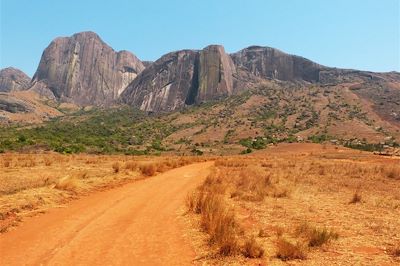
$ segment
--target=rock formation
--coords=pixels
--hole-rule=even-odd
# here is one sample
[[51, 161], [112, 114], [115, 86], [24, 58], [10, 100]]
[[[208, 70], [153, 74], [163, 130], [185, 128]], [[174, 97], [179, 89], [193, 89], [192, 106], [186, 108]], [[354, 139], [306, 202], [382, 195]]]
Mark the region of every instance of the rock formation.
[[286, 81], [293, 81], [298, 80], [312, 82], [319, 82], [319, 73], [324, 67], [309, 60], [302, 57], [287, 54], [276, 49], [267, 47], [252, 46], [230, 55], [237, 67], [249, 72], [258, 77], [276, 79]]
[[233, 74], [235, 71], [235, 67], [231, 58], [225, 52], [223, 46], [211, 45], [200, 51], [199, 61], [198, 88], [198, 94], [196, 100], [198, 102], [224, 97], [231, 95], [233, 91]]
[[171, 111], [190, 104], [222, 98], [232, 94], [233, 90], [233, 74], [236, 70], [232, 60], [225, 52], [223, 46], [211, 45], [200, 51], [190, 50], [183, 50], [170, 53], [162, 57], [147, 68], [130, 84], [121, 96], [122, 101], [145, 111], [155, 112], [162, 111]]
[[121, 95], [121, 100], [126, 103], [139, 108], [145, 111], [170, 111], [184, 106], [188, 94], [193, 88], [197, 89], [196, 81], [192, 79], [197, 71], [195, 64], [198, 57], [198, 51], [183, 50], [181, 51], [173, 52], [165, 55], [153, 63], [142, 72], [138, 76], [127, 88]]
[[144, 69], [144, 65], [132, 53], [125, 51], [116, 52], [110, 47], [102, 41], [98, 35], [92, 32], [82, 32], [69, 37], [56, 38], [44, 51], [38, 68], [34, 76], [32, 81], [36, 91], [49, 93], [49, 89], [58, 100], [70, 102], [81, 105], [109, 105], [118, 97], [129, 83]]
[[24, 90], [28, 89], [30, 81], [30, 79], [25, 73], [20, 70], [15, 68], [10, 67], [0, 70], [0, 92], [6, 92]]

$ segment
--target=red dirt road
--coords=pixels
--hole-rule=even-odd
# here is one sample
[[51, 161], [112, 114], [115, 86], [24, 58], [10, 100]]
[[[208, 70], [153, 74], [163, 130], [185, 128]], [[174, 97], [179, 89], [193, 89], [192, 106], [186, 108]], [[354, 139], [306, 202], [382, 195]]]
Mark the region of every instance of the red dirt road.
[[43, 215], [27, 219], [23, 224], [14, 230], [0, 235], [0, 265], [190, 265], [195, 257], [194, 251], [186, 239], [178, 218], [184, 205], [184, 199], [187, 193], [201, 183], [208, 173], [212, 162], [194, 164], [172, 170], [156, 176], [104, 192], [99, 192], [71, 203], [66, 208], [54, 209]]

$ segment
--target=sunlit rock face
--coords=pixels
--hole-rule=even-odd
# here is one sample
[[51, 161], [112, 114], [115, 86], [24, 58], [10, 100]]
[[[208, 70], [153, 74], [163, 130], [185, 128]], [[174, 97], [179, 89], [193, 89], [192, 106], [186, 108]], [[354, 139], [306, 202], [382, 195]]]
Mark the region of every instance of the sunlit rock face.
[[0, 92], [7, 92], [24, 90], [28, 89], [30, 81], [30, 79], [25, 73], [18, 69], [10, 67], [0, 70]]
[[33, 78], [32, 84], [40, 84], [38, 91], [51, 91], [55, 98], [61, 101], [71, 102], [80, 105], [109, 105], [115, 102], [115, 101], [130, 82], [145, 68], [141, 61], [134, 55], [130, 52], [124, 51], [117, 52], [103, 42], [97, 34], [92, 32], [82, 32], [69, 37], [62, 37], [54, 39], [43, 53], [37, 70]]
[[148, 66], [127, 88], [121, 95], [121, 100], [126, 103], [138, 107], [142, 110], [150, 112], [165, 111], [172, 111], [185, 105], [186, 98], [193, 87], [198, 87], [194, 78], [198, 70], [196, 68], [196, 63], [198, 60], [198, 52], [190, 50], [183, 50], [181, 51], [173, 52], [165, 55]]
[[279, 50], [273, 48], [267, 47], [252, 46], [230, 55], [231, 56], [237, 68], [247, 71], [260, 78], [268, 78], [286, 81], [293, 81], [298, 80], [312, 82], [319, 82], [319, 73], [324, 67], [309, 60], [298, 56], [287, 54]]
[[229, 55], [226, 54], [224, 48], [218, 45], [211, 45], [200, 51], [199, 62], [199, 69], [198, 80], [199, 86], [196, 101], [200, 102], [228, 96], [232, 94], [233, 90], [233, 75], [235, 72], [235, 67], [232, 60]]
[[200, 51], [194, 50], [183, 50], [167, 54], [147, 67], [128, 87], [121, 96], [122, 101], [134, 106], [138, 106], [141, 110], [153, 112], [164, 111], [170, 111], [184, 107], [186, 105], [207, 101], [224, 97], [231, 95], [233, 90], [233, 74], [235, 67], [231, 58], [225, 52], [222, 46], [213, 45], [207, 47]]

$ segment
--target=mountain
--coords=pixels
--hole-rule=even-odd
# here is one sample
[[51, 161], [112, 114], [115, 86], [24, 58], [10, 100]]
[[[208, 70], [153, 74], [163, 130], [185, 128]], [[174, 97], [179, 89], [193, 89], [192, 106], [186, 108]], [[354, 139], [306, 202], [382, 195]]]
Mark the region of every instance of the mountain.
[[101, 39], [96, 33], [90, 32], [81, 32], [68, 37], [62, 37], [54, 39], [43, 53], [37, 70], [33, 77], [32, 84], [32, 90], [51, 98], [52, 96], [56, 99], [63, 102], [69, 102], [80, 105], [109, 105], [114, 102], [129, 83], [145, 68], [141, 61], [134, 55], [127, 51], [116, 52], [104, 42]]
[[121, 96], [121, 101], [130, 105], [138, 107], [142, 110], [154, 112], [165, 111], [172, 111], [194, 103], [202, 102], [225, 97], [233, 94], [233, 74], [236, 70], [232, 60], [225, 52], [223, 46], [211, 45], [200, 51], [194, 50], [185, 50], [169, 53], [153, 63], [140, 74], [126, 89]]
[[0, 92], [4, 92], [17, 91], [25, 90], [29, 88], [30, 80], [31, 80], [25, 73], [20, 70], [15, 68], [10, 67], [0, 70]]
[[[108, 126], [105, 120], [100, 131], [107, 134], [100, 138], [106, 142], [108, 134], [115, 129], [115, 140], [122, 149], [145, 149], [155, 141], [161, 141], [163, 145], [177, 149], [184, 144], [191, 150], [200, 147], [208, 147], [223, 150], [227, 148], [225, 144], [234, 146], [245, 139], [265, 138], [269, 141], [292, 141], [296, 139], [336, 139], [343, 143], [350, 140], [371, 143], [383, 143], [400, 139], [400, 72], [382, 73], [327, 67], [295, 55], [291, 55], [270, 47], [252, 46], [231, 54], [226, 53], [223, 46], [211, 45], [199, 50], [182, 50], [169, 53], [154, 62], [142, 62], [127, 51], [116, 52], [92, 32], [81, 32], [70, 37], [56, 38], [44, 52], [37, 70], [31, 82], [17, 71], [8, 69], [1, 72], [7, 92], [0, 92], [0, 123], [5, 124], [42, 122], [63, 115], [55, 129], [61, 128], [70, 115], [76, 118], [78, 122], [85, 119], [83, 114], [92, 111], [88, 106], [106, 107], [99, 116], [94, 118], [91, 124], [94, 131], [101, 116], [108, 116], [112, 123]], [[116, 108], [126, 107], [143, 111], [140, 116], [146, 121], [142, 125], [130, 115], [109, 110], [114, 104]], [[114, 120], [119, 115], [125, 116], [124, 135], [120, 140], [122, 128]], [[143, 132], [142, 128], [155, 129], [155, 133]], [[154, 113], [161, 117], [161, 122], [147, 113]], [[75, 124], [67, 128], [75, 130]]]
[[319, 72], [326, 68], [320, 65], [302, 57], [287, 54], [277, 49], [267, 47], [251, 46], [233, 54], [231, 56], [234, 62], [237, 67], [249, 72], [258, 77], [265, 79], [267, 78], [288, 81], [302, 80], [310, 82], [319, 82]]
[[201, 50], [182, 50], [165, 55], [144, 70], [127, 88], [120, 97], [122, 102], [138, 107], [142, 110], [151, 112], [170, 111], [194, 104], [219, 99], [245, 91], [266, 79], [273, 79], [285, 81], [293, 81], [318, 82], [320, 78], [320, 72], [329, 69], [302, 57], [287, 54], [275, 49], [267, 47], [252, 46], [230, 55], [226, 53], [223, 46], [217, 45], [211, 45]]

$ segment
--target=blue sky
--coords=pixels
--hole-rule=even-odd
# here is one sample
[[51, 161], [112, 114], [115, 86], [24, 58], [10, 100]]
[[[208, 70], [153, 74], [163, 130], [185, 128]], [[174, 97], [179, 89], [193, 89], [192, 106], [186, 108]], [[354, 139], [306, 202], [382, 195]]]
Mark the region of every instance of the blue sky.
[[330, 66], [376, 71], [400, 71], [400, 0], [394, 0], [218, 0], [143, 0], [139, 1], [129, 0], [98, 1], [90, 0], [0, 0], [0, 19], [1, 23], [0, 42], [0, 68], [13, 66], [21, 69], [31, 76], [35, 73], [43, 49], [57, 36], [68, 36], [77, 32], [90, 30], [98, 33], [104, 41], [116, 50], [129, 50], [143, 60], [155, 60], [167, 52], [182, 49], [200, 49], [210, 44], [222, 44], [228, 52], [234, 52], [251, 45], [258, 45], [274, 47], [292, 54], [300, 55], [325, 65]]

